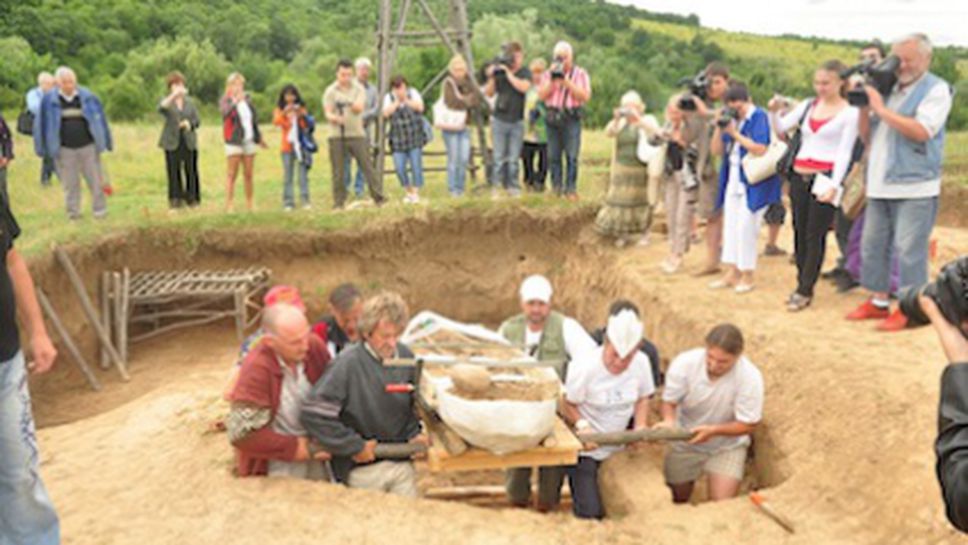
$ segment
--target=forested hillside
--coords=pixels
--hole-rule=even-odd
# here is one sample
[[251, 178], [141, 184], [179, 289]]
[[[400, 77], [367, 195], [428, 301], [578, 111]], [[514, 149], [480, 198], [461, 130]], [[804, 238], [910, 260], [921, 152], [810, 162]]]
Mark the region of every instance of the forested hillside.
[[[266, 109], [284, 83], [295, 82], [306, 96], [320, 97], [338, 57], [374, 56], [377, 0], [213, 0], [202, 2], [183, 0], [21, 0], [0, 13], [0, 104], [9, 119], [21, 106], [23, 93], [32, 85], [37, 72], [64, 64], [74, 67], [83, 83], [101, 94], [112, 119], [135, 119], [150, 114], [163, 91], [163, 75], [175, 68], [188, 75], [190, 90], [211, 112], [229, 71], [242, 71], [260, 107]], [[750, 82], [757, 100], [764, 100], [775, 91], [793, 95], [808, 93], [813, 66], [832, 55], [850, 63], [856, 56], [856, 44], [791, 37], [769, 38], [700, 28], [698, 18], [660, 14], [588, 0], [471, 0], [474, 56], [479, 63], [496, 55], [502, 42], [516, 38], [525, 45], [528, 57], [547, 55], [558, 38], [574, 42], [578, 63], [591, 70], [595, 96], [588, 109], [592, 123], [602, 123], [623, 91], [633, 88], [641, 92], [653, 110], [659, 109], [680, 78], [691, 75], [711, 60], [727, 61], [736, 75]], [[964, 48], [937, 49], [936, 70], [960, 89], [952, 126], [968, 126], [968, 74], [959, 74], [957, 62], [968, 63], [968, 54]], [[450, 58], [444, 48], [402, 49], [399, 70], [418, 86], [430, 80]], [[415, 9], [412, 19], [419, 24]]]

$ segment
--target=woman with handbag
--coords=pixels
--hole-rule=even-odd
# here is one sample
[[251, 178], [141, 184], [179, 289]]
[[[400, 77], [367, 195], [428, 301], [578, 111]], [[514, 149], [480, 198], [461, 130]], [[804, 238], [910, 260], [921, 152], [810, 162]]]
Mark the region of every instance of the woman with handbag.
[[603, 236], [615, 238], [616, 246], [622, 247], [632, 240], [637, 238], [640, 244], [647, 243], [646, 236], [651, 225], [652, 209], [648, 194], [648, 165], [646, 159], [657, 159], [661, 154], [660, 147], [650, 145], [648, 141], [661, 131], [653, 115], [643, 115], [645, 106], [639, 94], [633, 90], [622, 95], [619, 108], [614, 109], [614, 116], [605, 129], [606, 135], [615, 139], [609, 184], [604, 205], [598, 212], [595, 222], [596, 231]]
[[449, 75], [443, 80], [441, 96], [433, 108], [434, 124], [441, 131], [445, 145], [447, 157], [447, 186], [451, 197], [460, 197], [464, 194], [467, 168], [470, 160], [471, 150], [470, 132], [468, 126], [470, 119], [470, 110], [478, 105], [479, 97], [470, 81], [467, 64], [462, 56], [456, 54], [449, 62]]
[[723, 211], [723, 240], [721, 261], [726, 267], [725, 275], [708, 286], [713, 289], [731, 288], [737, 293], [746, 293], [754, 290], [754, 273], [757, 261], [758, 235], [767, 207], [781, 199], [781, 180], [775, 173], [759, 178], [764, 174], [759, 163], [749, 160], [768, 155], [772, 138], [767, 114], [751, 102], [748, 89], [745, 84], [733, 81], [723, 97], [727, 107], [717, 121], [711, 144], [711, 153], [724, 155], [719, 177], [720, 185], [718, 205]]
[[[842, 197], [844, 179], [850, 169], [852, 153], [858, 134], [858, 109], [850, 105], [845, 98], [845, 81], [839, 76], [845, 67], [839, 60], [824, 62], [815, 72], [813, 82], [816, 98], [806, 100], [788, 114], [775, 119], [776, 131], [781, 134], [796, 127], [796, 132], [787, 153], [787, 160], [793, 158], [791, 171], [786, 173], [790, 184], [790, 196], [793, 213], [795, 258], [798, 271], [797, 287], [787, 300], [787, 309], [793, 313], [810, 306], [824, 259], [827, 234]], [[769, 107], [773, 111], [778, 106], [771, 101]]]

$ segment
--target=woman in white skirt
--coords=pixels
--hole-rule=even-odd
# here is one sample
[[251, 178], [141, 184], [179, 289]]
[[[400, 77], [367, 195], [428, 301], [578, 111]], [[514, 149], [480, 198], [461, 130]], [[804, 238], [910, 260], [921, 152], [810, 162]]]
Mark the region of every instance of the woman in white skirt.
[[720, 177], [719, 206], [723, 208], [724, 219], [722, 261], [726, 268], [725, 276], [709, 284], [712, 289], [732, 288], [738, 293], [745, 293], [754, 289], [754, 274], [757, 258], [758, 236], [766, 209], [771, 204], [781, 199], [781, 180], [775, 175], [755, 184], [750, 184], [742, 167], [742, 160], [748, 154], [759, 156], [766, 153], [772, 135], [767, 113], [751, 102], [748, 89], [742, 82], [732, 82], [724, 97], [726, 107], [722, 113], [713, 136], [711, 148], [712, 153], [723, 155]]

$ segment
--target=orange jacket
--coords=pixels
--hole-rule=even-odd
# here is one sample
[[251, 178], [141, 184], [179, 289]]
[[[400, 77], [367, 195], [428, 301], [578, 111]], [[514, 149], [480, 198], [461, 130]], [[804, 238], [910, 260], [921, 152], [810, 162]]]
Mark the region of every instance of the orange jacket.
[[[280, 127], [282, 132], [281, 139], [281, 152], [285, 153], [289, 153], [293, 151], [292, 144], [288, 139], [289, 133], [291, 129], [291, 124], [290, 117], [283, 112], [283, 110], [278, 107], [274, 109], [273, 116], [273, 124]], [[302, 116], [299, 117], [300, 128], [305, 129], [306, 127], [305, 122]]]

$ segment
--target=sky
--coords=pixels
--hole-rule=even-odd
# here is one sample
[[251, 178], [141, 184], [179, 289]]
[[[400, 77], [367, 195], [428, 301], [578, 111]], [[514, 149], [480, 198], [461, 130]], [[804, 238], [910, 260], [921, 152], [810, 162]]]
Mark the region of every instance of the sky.
[[968, 0], [607, 0], [613, 3], [634, 6], [651, 11], [687, 15], [691, 13], [698, 15], [703, 26], [762, 34], [793, 34], [839, 39], [866, 40], [874, 38], [887, 42], [911, 32], [925, 32], [935, 44], [968, 46]]

